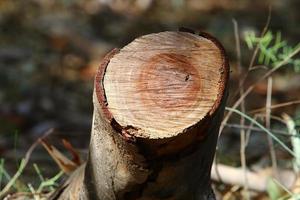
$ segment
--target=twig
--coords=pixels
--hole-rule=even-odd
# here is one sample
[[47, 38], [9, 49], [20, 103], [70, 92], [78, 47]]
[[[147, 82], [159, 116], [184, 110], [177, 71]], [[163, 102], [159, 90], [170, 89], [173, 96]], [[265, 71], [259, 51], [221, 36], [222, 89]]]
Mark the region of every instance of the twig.
[[252, 67], [251, 71], [258, 69], [262, 69], [266, 70], [269, 68], [265, 65], [256, 65]]
[[[271, 115], [271, 111], [270, 106], [271, 108], [272, 90], [272, 77], [269, 77], [268, 80], [267, 92], [266, 107], [266, 120], [265, 118], [266, 128], [269, 129], [270, 129]], [[277, 176], [278, 178], [277, 167], [277, 163], [276, 154], [274, 149], [274, 145], [272, 139], [270, 135], [267, 135], [268, 144], [270, 152], [271, 159], [273, 172], [276, 178]]]
[[[256, 58], [257, 54], [259, 50], [259, 44], [257, 44], [253, 53], [251, 57], [251, 60], [249, 64], [248, 69], [245, 74], [241, 80], [241, 84], [244, 85], [244, 83], [246, 80], [250, 71], [251, 71], [256, 68], [253, 68], [254, 62]], [[266, 23], [261, 33], [261, 37], [263, 37], [267, 31], [270, 23], [272, 10], [271, 6], [270, 5], [269, 10]], [[235, 98], [239, 92], [239, 90], [237, 90], [237, 92], [231, 97]]]
[[[248, 189], [248, 182], [246, 172], [246, 168], [247, 166], [246, 161], [245, 148], [246, 150], [245, 135], [245, 131], [244, 129], [240, 129], [240, 153], [241, 163], [244, 173], [243, 175], [244, 179], [244, 193], [245, 199], [249, 200], [250, 198], [249, 192]], [[240, 77], [242, 75], [241, 56], [240, 41], [239, 37], [238, 24], [236, 20], [234, 19], [232, 20], [234, 27], [234, 34], [236, 43], [237, 63], [238, 66], [237, 66], [239, 73]], [[239, 89], [240, 95], [242, 95], [244, 91], [244, 88], [240, 78], [239, 81]], [[241, 127], [245, 125], [245, 121], [243, 116], [241, 116], [240, 123]], [[242, 101], [241, 104], [241, 111], [244, 112], [245, 112], [245, 108], [244, 101]]]
[[[283, 119], [277, 116], [271, 115], [270, 114], [270, 118], [279, 122], [283, 124], [285, 124], [285, 123], [284, 119]], [[255, 114], [258, 116], [262, 118], [266, 117], [265, 116], [265, 114]]]
[[[255, 86], [266, 78], [267, 78], [274, 72], [286, 64], [287, 64], [290, 59], [294, 56], [300, 52], [300, 46], [297, 48], [280, 62], [273, 68], [267, 72], [255, 82], [255, 83], [248, 87], [248, 88], [243, 94], [234, 104], [231, 108], [234, 109], [236, 109], [247, 96], [255, 87]], [[220, 133], [221, 133], [224, 127], [222, 124], [227, 123], [233, 111], [229, 110], [229, 111], [224, 118], [221, 125], [220, 129]]]
[[241, 115], [246, 119], [252, 122], [257, 126], [263, 130], [268, 134], [278, 143], [289, 153], [293, 156], [296, 157], [295, 153], [286, 145], [278, 138], [272, 133], [262, 125], [258, 122], [249, 116], [245, 114], [240, 111], [233, 108], [230, 108], [226, 107], [225, 109], [228, 111]]
[[[273, 105], [270, 106], [270, 109], [273, 109], [280, 108], [293, 105], [300, 104], [300, 100], [294, 100], [296, 101], [291, 101], [277, 104]], [[247, 112], [251, 114], [259, 112], [265, 112], [266, 108], [264, 107], [260, 108]]]
[[222, 199], [224, 200], [228, 200], [232, 199], [233, 193], [237, 192], [240, 188], [240, 186], [238, 185], [233, 185], [228, 192], [225, 193]]
[[[255, 129], [253, 122], [250, 122], [249, 128], [246, 133], [246, 141], [247, 145], [250, 139], [251, 133], [251, 131], [254, 127]], [[253, 119], [256, 120], [258, 116], [256, 115], [254, 115]], [[261, 130], [258, 128], [257, 128], [257, 129]]]
[[211, 170], [214, 170], [218, 179], [222, 182], [223, 182], [221, 176], [217, 167], [218, 163], [219, 164], [217, 159], [218, 157], [218, 152], [217, 150], [214, 158], [213, 163], [212, 169], [213, 168], [215, 168]]
[[[265, 132], [259, 128], [253, 127], [253, 123], [251, 127], [251, 124], [247, 126], [248, 125], [242, 126], [239, 124], [225, 124], [226, 127], [241, 129], [259, 132]], [[285, 131], [277, 130], [272, 130], [270, 129], [271, 132], [282, 135], [282, 136], [295, 137], [300, 137], [300, 136], [290, 134]]]
[[[220, 182], [216, 173], [213, 169], [218, 169], [220, 172], [222, 180], [223, 183], [231, 185], [241, 186], [243, 185], [243, 181], [242, 177], [244, 172], [242, 168], [229, 166], [222, 164], [218, 164], [217, 166], [213, 166], [211, 173], [211, 176], [212, 180]], [[249, 170], [247, 170], [247, 176], [249, 183], [249, 189], [252, 190], [256, 191], [265, 192], [267, 189], [268, 180], [272, 177], [271, 170], [266, 169], [262, 169], [261, 172], [253, 172]], [[287, 170], [279, 169], [279, 173], [281, 184], [285, 186], [287, 188], [292, 188], [297, 177], [296, 177], [295, 173], [291, 170]]]
[[273, 178], [273, 181], [279, 186], [286, 192], [291, 196], [293, 196], [293, 193], [284, 185], [277, 180], [278, 179]]
[[[264, 36], [268, 29], [270, 23], [272, 11], [272, 7], [270, 5], [268, 13], [267, 21], [262, 31], [261, 36], [261, 37]], [[259, 50], [259, 44], [257, 44], [255, 48], [254, 52], [249, 65], [249, 68], [248, 68], [250, 72], [253, 68], [254, 62], [256, 58], [257, 54]]]

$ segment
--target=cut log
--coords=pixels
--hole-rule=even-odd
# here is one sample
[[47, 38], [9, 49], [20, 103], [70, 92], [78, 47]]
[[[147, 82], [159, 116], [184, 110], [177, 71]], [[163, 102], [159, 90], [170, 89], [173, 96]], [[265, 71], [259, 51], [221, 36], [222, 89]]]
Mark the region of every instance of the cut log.
[[[218, 41], [207, 34], [202, 33], [198, 34], [186, 32], [163, 32], [146, 35], [138, 38], [120, 50], [113, 50], [104, 58], [96, 76], [93, 101], [94, 105], [94, 111], [89, 156], [85, 168], [80, 169], [84, 175], [82, 187], [76, 186], [80, 199], [100, 200], [131, 199], [187, 199], [191, 200], [214, 199], [210, 184], [210, 171], [215, 151], [219, 127], [223, 114], [227, 93], [227, 85], [229, 74], [229, 68], [224, 50]], [[67, 199], [68, 194], [63, 192], [61, 196]], [[69, 188], [67, 193], [72, 193]]]

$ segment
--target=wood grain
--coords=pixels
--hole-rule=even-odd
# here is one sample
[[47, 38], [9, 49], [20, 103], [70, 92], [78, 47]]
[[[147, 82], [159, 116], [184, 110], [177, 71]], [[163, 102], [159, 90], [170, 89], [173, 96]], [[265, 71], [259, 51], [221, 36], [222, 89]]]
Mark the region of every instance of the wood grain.
[[126, 46], [110, 60], [105, 73], [103, 83], [109, 111], [110, 111], [116, 121], [123, 127], [128, 127], [127, 134], [137, 137], [152, 138], [167, 138], [177, 135], [187, 128], [200, 121], [212, 108], [217, 98], [221, 76], [220, 72], [223, 67], [223, 60], [221, 50], [211, 41], [201, 36], [184, 32], [164, 32], [157, 34], [152, 34], [141, 37], [135, 40]]

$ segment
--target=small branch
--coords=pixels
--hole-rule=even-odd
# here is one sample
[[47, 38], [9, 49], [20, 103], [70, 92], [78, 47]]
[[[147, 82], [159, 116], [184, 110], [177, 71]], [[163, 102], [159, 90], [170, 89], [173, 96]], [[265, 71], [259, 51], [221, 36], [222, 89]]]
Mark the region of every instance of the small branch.
[[[271, 20], [272, 8], [270, 5], [267, 19], [267, 21], [262, 31], [261, 36], [261, 37], [264, 36], [267, 31]], [[248, 70], [249, 69], [250, 72], [253, 68], [254, 62], [256, 57], [259, 50], [259, 44], [257, 44], [251, 59], [249, 66]]]
[[[270, 129], [271, 115], [271, 111], [270, 106], [271, 108], [272, 90], [272, 78], [270, 77], [269, 76], [268, 81], [267, 95], [266, 104], [266, 118], [265, 120], [266, 124], [266, 128], [269, 129]], [[269, 134], [268, 136], [267, 136], [270, 153], [272, 165], [274, 175], [276, 176], [274, 177], [278, 177], [277, 170], [277, 162], [276, 155], [273, 142]]]
[[[243, 126], [242, 126], [238, 124], [225, 124], [226, 127], [233, 128], [248, 130], [259, 132], [265, 132], [259, 128], [254, 127], [250, 125], [248, 127], [247, 125]], [[283, 136], [294, 137], [298, 137], [300, 136], [290, 134], [284, 131], [278, 130], [274, 130], [270, 129], [271, 132], [282, 135]]]
[[[266, 78], [267, 78], [274, 72], [286, 64], [287, 64], [290, 59], [294, 56], [300, 52], [300, 46], [297, 48], [285, 58], [285, 59], [280, 62], [273, 68], [267, 72], [255, 82], [255, 83], [248, 87], [248, 88], [243, 94], [234, 104], [231, 108], [234, 109], [236, 109], [241, 103], [255, 87], [258, 83], [262, 81]], [[233, 111], [229, 110], [227, 111], [229, 111], [224, 118], [222, 122], [222, 124], [226, 123], [229, 119]], [[221, 133], [224, 127], [224, 126], [221, 125], [219, 133]]]
[[[244, 129], [240, 129], [240, 153], [241, 163], [244, 173], [243, 175], [244, 179], [244, 193], [245, 199], [249, 200], [250, 198], [249, 192], [248, 189], [248, 182], [246, 172], [246, 166], [247, 168], [245, 151], [246, 147], [246, 143], [245, 141], [246, 136], [245, 131]], [[240, 77], [242, 75], [241, 56], [240, 41], [239, 36], [238, 25], [236, 20], [234, 19], [233, 18], [234, 32], [236, 44], [237, 60], [238, 66], [237, 66], [239, 73]], [[242, 81], [240, 78], [239, 83], [239, 87], [240, 95], [242, 95], [244, 91], [243, 83], [240, 81]], [[243, 112], [245, 112], [245, 105], [243, 100], [240, 105], [242, 113]], [[245, 125], [245, 120], [243, 116], [241, 116], [240, 123], [241, 127]]]
[[[253, 67], [255, 59], [256, 59], [257, 54], [259, 50], [259, 44], [257, 44], [251, 58], [251, 60], [249, 64], [248, 69], [245, 74], [241, 80], [242, 85], [244, 85], [244, 83], [246, 80], [250, 71], [251, 71], [256, 68], [255, 67], [255, 66]], [[272, 10], [270, 6], [269, 9], [267, 20], [265, 25], [261, 33], [261, 37], [264, 36], [268, 29], [270, 23]], [[239, 91], [238, 89], [237, 91], [233, 96], [234, 99], [237, 95]]]
[[[284, 107], [293, 105], [300, 104], [300, 100], [294, 100], [296, 101], [291, 101], [277, 104], [273, 105], [270, 106], [270, 109], [275, 109]], [[248, 112], [251, 114], [261, 112], [265, 112], [266, 108], [267, 107], [263, 107], [261, 108], [256, 109]]]
[[244, 118], [252, 122], [257, 126], [263, 130], [269, 135], [278, 143], [288, 152], [293, 156], [296, 157], [295, 153], [285, 144], [277, 137], [262, 125], [258, 122], [249, 116], [245, 114], [238, 110], [231, 108], [226, 107], [225, 109], [231, 112], [233, 112], [240, 115], [244, 116]]
[[[242, 168], [237, 168], [221, 164], [216, 165], [218, 166], [213, 165], [211, 173], [211, 178], [215, 181], [220, 182], [221, 177], [222, 182], [226, 184], [243, 186], [244, 182], [242, 178], [240, 177], [243, 177], [244, 171]], [[259, 172], [253, 172], [249, 170], [246, 171], [247, 177], [249, 184], [249, 189], [252, 190], [257, 191], [264, 192], [267, 190], [267, 186], [268, 182], [272, 176], [272, 174], [271, 170], [267, 169], [263, 169]], [[292, 188], [296, 180], [296, 176], [294, 172], [289, 170], [281, 170], [283, 169], [277, 171], [279, 171], [279, 177], [280, 183], [286, 187], [287, 188]], [[217, 174], [215, 169], [217, 169], [221, 175], [220, 179]]]

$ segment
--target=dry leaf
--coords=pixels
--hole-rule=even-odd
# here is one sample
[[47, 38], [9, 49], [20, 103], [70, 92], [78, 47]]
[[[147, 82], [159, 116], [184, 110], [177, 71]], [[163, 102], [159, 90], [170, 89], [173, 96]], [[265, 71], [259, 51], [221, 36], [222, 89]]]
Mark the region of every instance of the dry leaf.
[[[45, 139], [40, 139], [40, 142], [48, 152], [50, 155], [58, 165], [59, 167], [64, 173], [69, 174], [75, 170], [80, 164], [78, 164], [75, 162], [71, 160], [64, 155], [56, 148], [52, 145], [48, 144]], [[69, 149], [68, 150], [72, 149], [72, 151], [74, 150], [72, 146], [67, 142], [66, 145]], [[78, 157], [78, 154], [77, 155]], [[78, 160], [77, 161], [78, 163]]]

